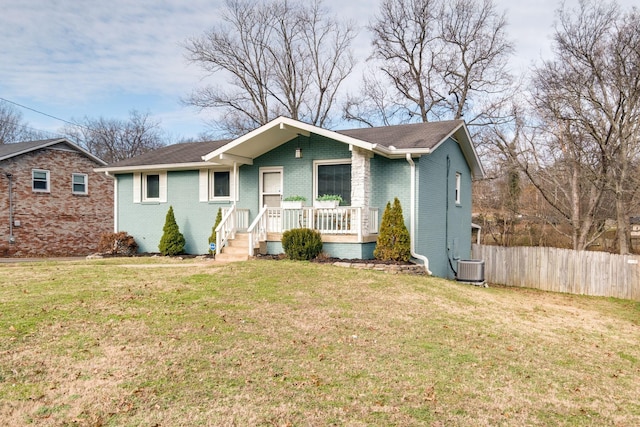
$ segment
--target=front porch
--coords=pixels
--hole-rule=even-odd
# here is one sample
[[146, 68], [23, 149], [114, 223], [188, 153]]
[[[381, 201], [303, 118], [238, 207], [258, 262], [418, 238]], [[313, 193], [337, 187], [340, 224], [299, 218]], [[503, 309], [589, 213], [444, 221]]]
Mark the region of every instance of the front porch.
[[223, 210], [223, 219], [216, 229], [216, 254], [224, 253], [224, 248], [228, 246], [238, 233], [244, 233], [248, 234], [247, 251], [248, 256], [254, 256], [257, 250], [261, 248], [266, 252], [269, 242], [280, 242], [285, 231], [297, 228], [309, 228], [317, 231], [321, 234], [323, 242], [331, 244], [369, 244], [376, 241], [379, 225], [379, 208], [365, 207], [340, 206], [335, 208], [327, 208], [305, 207], [294, 209], [286, 209], [279, 207], [263, 207], [255, 218], [250, 222], [250, 211], [246, 209], [238, 209], [233, 206]]

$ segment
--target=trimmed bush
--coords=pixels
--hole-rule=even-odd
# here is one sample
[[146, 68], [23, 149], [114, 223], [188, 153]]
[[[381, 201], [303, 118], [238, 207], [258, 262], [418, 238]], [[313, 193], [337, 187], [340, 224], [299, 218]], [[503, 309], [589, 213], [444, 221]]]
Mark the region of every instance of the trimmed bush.
[[294, 260], [309, 260], [315, 258], [321, 253], [323, 244], [320, 233], [314, 230], [306, 228], [298, 228], [285, 231], [282, 236], [282, 246], [288, 258]]
[[401, 206], [398, 198], [396, 197], [392, 206], [390, 202], [387, 203], [382, 219], [378, 236], [376, 247], [373, 254], [376, 259], [387, 261], [401, 261], [408, 262], [411, 256], [410, 249], [410, 235], [405, 225]]
[[134, 256], [137, 252], [138, 246], [133, 237], [124, 232], [120, 232], [116, 233], [104, 233], [101, 235], [98, 247], [98, 251], [103, 254], [126, 256]]
[[172, 206], [171, 205], [166, 216], [165, 224], [163, 228], [163, 235], [160, 240], [159, 249], [162, 254], [171, 256], [180, 254], [184, 252], [184, 247], [186, 243], [184, 236], [180, 233], [179, 228], [176, 222]]
[[[208, 240], [208, 244], [214, 243], [215, 245], [217, 238], [217, 234], [215, 230], [220, 223], [222, 219], [222, 213], [221, 208], [219, 208], [216, 217], [214, 224], [212, 228], [211, 234]], [[208, 250], [210, 255], [215, 255], [215, 251]]]

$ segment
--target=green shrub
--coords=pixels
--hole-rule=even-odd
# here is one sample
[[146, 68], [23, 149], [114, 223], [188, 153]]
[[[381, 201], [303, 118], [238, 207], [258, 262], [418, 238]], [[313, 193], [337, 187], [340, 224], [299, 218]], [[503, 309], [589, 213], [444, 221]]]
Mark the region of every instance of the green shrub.
[[98, 247], [98, 251], [103, 254], [127, 256], [131, 256], [136, 254], [138, 246], [134, 238], [127, 233], [123, 231], [122, 232], [112, 233], [103, 233], [101, 236]]
[[314, 258], [321, 253], [323, 244], [320, 233], [314, 230], [306, 228], [298, 228], [285, 231], [282, 236], [282, 246], [288, 258], [294, 260], [309, 260]]
[[378, 236], [376, 247], [373, 254], [376, 259], [387, 261], [409, 261], [411, 256], [410, 249], [410, 235], [405, 225], [401, 206], [398, 198], [396, 197], [392, 206], [390, 202], [387, 203], [382, 219]]
[[[208, 240], [208, 244], [214, 243], [215, 245], [217, 237], [216, 229], [220, 223], [222, 219], [222, 211], [219, 207], [216, 217], [212, 230], [211, 234]], [[210, 255], [215, 255], [215, 251], [208, 250]]]
[[159, 248], [160, 252], [164, 255], [177, 255], [184, 252], [185, 240], [184, 236], [180, 233], [179, 228], [176, 222], [172, 206], [171, 205], [166, 216], [165, 224], [163, 228], [163, 234], [160, 241]]

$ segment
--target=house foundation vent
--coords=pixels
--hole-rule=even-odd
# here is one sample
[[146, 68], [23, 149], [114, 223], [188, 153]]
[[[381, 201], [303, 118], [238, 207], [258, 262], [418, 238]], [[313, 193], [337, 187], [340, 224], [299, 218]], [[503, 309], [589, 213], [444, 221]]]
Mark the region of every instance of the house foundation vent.
[[484, 260], [458, 260], [458, 268], [456, 280], [460, 282], [469, 283], [477, 285], [485, 285], [484, 270]]

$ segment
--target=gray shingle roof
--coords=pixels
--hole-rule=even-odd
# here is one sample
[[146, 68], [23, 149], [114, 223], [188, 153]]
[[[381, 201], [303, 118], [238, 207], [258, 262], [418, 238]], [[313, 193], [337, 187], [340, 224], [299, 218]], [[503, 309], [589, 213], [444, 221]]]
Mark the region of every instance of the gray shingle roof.
[[71, 149], [83, 154], [100, 165], [104, 165], [107, 163], [65, 138], [57, 138], [53, 139], [50, 139], [3, 144], [0, 144], [0, 161], [33, 151], [50, 147], [58, 147], [64, 145], [66, 149]]
[[[370, 143], [388, 147], [393, 146], [397, 149], [433, 148], [464, 123], [462, 120], [452, 120], [439, 122], [407, 124], [391, 126], [342, 130], [334, 132]], [[201, 157], [233, 141], [232, 139], [214, 141], [181, 143], [163, 147], [132, 158], [109, 164], [108, 168], [176, 164], [189, 163], [199, 163], [203, 161]]]
[[135, 157], [110, 164], [109, 167], [146, 166], [164, 164], [199, 163], [203, 161], [201, 157], [226, 144], [232, 140], [219, 140], [217, 141], [195, 142], [181, 143], [170, 145], [153, 150]]
[[0, 144], [0, 158], [8, 158], [19, 153], [26, 151], [30, 151], [37, 148], [41, 147], [46, 146], [50, 143], [60, 139], [48, 139], [46, 140], [29, 141], [25, 142], [11, 143]]
[[462, 120], [447, 121], [424, 123], [417, 123], [391, 126], [353, 129], [335, 131], [338, 133], [365, 141], [371, 143], [381, 145], [387, 147], [393, 146], [398, 149], [427, 148], [433, 148], [462, 124]]

